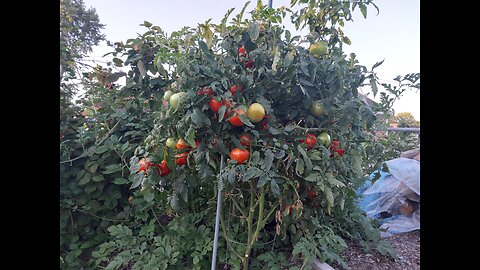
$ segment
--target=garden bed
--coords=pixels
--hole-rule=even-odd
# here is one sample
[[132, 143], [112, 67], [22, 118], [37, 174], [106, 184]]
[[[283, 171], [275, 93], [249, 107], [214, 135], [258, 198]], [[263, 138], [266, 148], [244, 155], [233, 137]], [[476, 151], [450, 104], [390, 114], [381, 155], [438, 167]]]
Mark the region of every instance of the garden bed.
[[[353, 243], [349, 243], [349, 247], [343, 254], [351, 270], [382, 270], [386, 269], [391, 270], [416, 270], [420, 269], [420, 230], [394, 235], [386, 238], [392, 245], [397, 253], [398, 259], [394, 261], [384, 256], [374, 249], [366, 254], [360, 245]], [[339, 270], [343, 268], [338, 265], [332, 265], [334, 269]]]

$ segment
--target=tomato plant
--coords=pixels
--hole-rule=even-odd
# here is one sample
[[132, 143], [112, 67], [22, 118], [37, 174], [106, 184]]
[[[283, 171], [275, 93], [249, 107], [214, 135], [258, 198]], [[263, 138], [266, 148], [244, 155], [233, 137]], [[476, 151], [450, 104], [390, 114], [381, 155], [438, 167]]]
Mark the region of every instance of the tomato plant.
[[[135, 195], [129, 204], [124, 190], [121, 197], [141, 224], [152, 223], [132, 233], [122, 226], [110, 226], [112, 235], [159, 235], [147, 245], [170, 246], [179, 252], [179, 261], [165, 255], [165, 269], [181, 268], [201, 269], [211, 250], [206, 249], [210, 242], [199, 236], [211, 236], [214, 196], [221, 196], [223, 208], [220, 223], [222, 227], [221, 262], [225, 267], [261, 267], [263, 254], [282, 254], [280, 250], [288, 250], [288, 262], [308, 264], [317, 255], [329, 260], [336, 260], [340, 251], [315, 253], [314, 242], [330, 243], [322, 250], [332, 250], [331, 243], [341, 243], [339, 235], [361, 235], [368, 240], [372, 236], [355, 205], [355, 190], [365, 178], [361, 163], [362, 141], [365, 137], [365, 127], [371, 127], [376, 118], [373, 110], [358, 98], [358, 88], [369, 83], [375, 88], [376, 80], [374, 71], [360, 65], [353, 54], [345, 55], [342, 45], [350, 43], [339, 25], [350, 19], [352, 3], [332, 1], [312, 2], [305, 8], [302, 1], [292, 1], [292, 5], [304, 6], [296, 14], [285, 8], [270, 9], [259, 2], [248, 20], [243, 18], [243, 10], [229, 22], [228, 15], [217, 25], [207, 21], [196, 28], [187, 27], [167, 35], [158, 27], [145, 22], [147, 32], [134, 39], [117, 43], [113, 54], [118, 65], [130, 66], [125, 87], [118, 91], [118, 111], [109, 111], [109, 106], [97, 109], [89, 105], [99, 122], [89, 125], [97, 131], [90, 139], [101, 143], [116, 122], [109, 123], [110, 117], [118, 121], [122, 129], [117, 139], [92, 150], [104, 161], [114, 154], [118, 166], [101, 168], [106, 185], [99, 175], [87, 190], [99, 191], [113, 181], [129, 185], [124, 188]], [[305, 37], [295, 37], [281, 24], [288, 14], [297, 28], [309, 27]], [[187, 232], [188, 220], [180, 223], [183, 218], [192, 216], [205, 227], [197, 234]], [[157, 165], [157, 173], [143, 174], [138, 163], [142, 157]], [[91, 166], [75, 170], [73, 180], [89, 183]], [[96, 255], [110, 261], [107, 255], [122, 258], [112, 246], [104, 245]], [[327, 53], [309, 51], [310, 45], [326, 41]], [[328, 146], [328, 137], [321, 134], [317, 145], [315, 134], [326, 132], [338, 141]], [[309, 190], [316, 190], [315, 205], [307, 202], [313, 195]], [[157, 214], [172, 218], [171, 223], [161, 221]], [[121, 180], [108, 176], [115, 169]], [[181, 244], [189, 239], [202, 244]], [[216, 194], [217, 184], [223, 186], [222, 193]], [[171, 138], [180, 138], [173, 149]], [[267, 241], [271, 241], [273, 249], [264, 247]], [[333, 153], [343, 158], [327, 158]], [[83, 149], [82, 141], [75, 149]], [[222, 166], [222, 156], [227, 160]], [[101, 254], [106, 249], [112, 253]]]

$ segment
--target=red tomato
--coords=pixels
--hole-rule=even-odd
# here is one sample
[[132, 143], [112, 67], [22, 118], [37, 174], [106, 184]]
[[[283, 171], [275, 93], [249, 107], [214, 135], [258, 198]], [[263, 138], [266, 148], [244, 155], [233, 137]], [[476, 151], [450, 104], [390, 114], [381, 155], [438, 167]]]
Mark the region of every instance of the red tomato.
[[251, 141], [250, 137], [246, 134], [242, 134], [244, 135], [241, 135], [240, 139], [240, 143], [244, 146], [249, 146], [251, 145]]
[[[345, 151], [342, 149], [339, 148], [337, 149], [332, 150], [335, 152], [340, 156], [341, 156], [343, 155]], [[333, 152], [330, 156], [330, 157], [334, 157], [334, 153]]]
[[191, 148], [187, 143], [186, 141], [181, 138], [177, 141], [176, 145], [176, 149], [179, 150], [183, 148], [187, 149]]
[[240, 109], [234, 112], [234, 116], [229, 119], [229, 122], [234, 126], [242, 126], [245, 124], [240, 120], [239, 115], [244, 115], [246, 114], [244, 110]]
[[313, 190], [309, 190], [308, 192], [307, 190], [307, 198], [310, 199], [314, 199], [318, 196], [318, 192]]
[[145, 172], [147, 171], [149, 166], [150, 166], [150, 162], [145, 162], [147, 161], [143, 158], [139, 160], [139, 164], [141, 164], [141, 166], [137, 172], [143, 171]]
[[203, 89], [202, 93], [205, 95], [209, 95], [209, 96], [213, 95], [214, 92], [213, 91], [210, 87], [207, 87]]
[[241, 45], [243, 46], [238, 49], [238, 53], [244, 54], [246, 51], [244, 45]]
[[244, 64], [246, 68], [253, 68], [254, 64], [255, 63], [251, 60], [249, 60], [244, 63]]
[[340, 143], [338, 140], [332, 140], [331, 143], [330, 150], [335, 149], [337, 149], [339, 147]]
[[243, 87], [240, 85], [236, 86], [238, 85], [234, 85], [232, 86], [231, 86], [230, 90], [229, 90], [232, 95], [233, 95], [238, 91], [236, 90], [241, 91], [243, 90]]
[[161, 176], [165, 176], [171, 173], [171, 171], [168, 167], [165, 158], [161, 163], [157, 165], [157, 173]]
[[227, 109], [228, 108], [231, 108], [233, 106], [231, 101], [228, 99], [222, 101], [222, 105], [225, 105]]
[[311, 134], [307, 134], [307, 138], [306, 138], [305, 142], [308, 148], [313, 148], [315, 146], [316, 142], [317, 139], [316, 139], [315, 135]]
[[183, 153], [175, 155], [175, 164], [181, 166], [186, 165], [187, 163], [187, 158], [188, 154], [186, 153]]
[[268, 125], [267, 121], [262, 121], [260, 124], [260, 125], [259, 129], [262, 130], [266, 130], [268, 129]]
[[238, 148], [234, 148], [231, 152], [230, 154], [230, 158], [237, 161], [239, 164], [243, 163], [249, 159], [250, 155], [249, 151], [245, 149], [246, 150], [242, 150]]
[[209, 104], [210, 108], [213, 112], [218, 113], [218, 111], [222, 104], [222, 102], [215, 100], [217, 99], [211, 98], [209, 102]]

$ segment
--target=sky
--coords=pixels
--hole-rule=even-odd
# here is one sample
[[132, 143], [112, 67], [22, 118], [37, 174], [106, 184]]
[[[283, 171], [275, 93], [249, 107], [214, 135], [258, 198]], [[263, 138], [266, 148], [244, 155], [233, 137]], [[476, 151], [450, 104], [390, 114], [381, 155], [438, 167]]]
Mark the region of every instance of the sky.
[[[367, 18], [363, 18], [358, 8], [354, 12], [353, 18], [354, 22], [346, 22], [343, 30], [345, 34], [351, 41], [352, 45], [343, 47], [346, 54], [354, 52], [360, 64], [365, 66], [369, 69], [376, 63], [384, 60], [384, 63], [375, 69], [381, 82], [394, 84], [393, 80], [396, 76], [420, 72], [420, 0], [374, 0], [380, 11], [377, 16], [377, 10], [372, 6], [368, 7]], [[112, 42], [124, 41], [145, 32], [147, 28], [140, 26], [145, 20], [160, 27], [169, 34], [186, 26], [194, 27], [212, 17], [212, 23], [219, 23], [229, 8], [236, 8], [230, 18], [238, 13], [246, 2], [245, 0], [134, 0], [84, 0], [85, 6], [96, 10], [101, 23], [106, 25], [102, 32], [106, 35], [106, 39]], [[415, 119], [420, 120], [420, 92], [415, 90], [407, 90], [394, 106], [395, 112], [411, 112]], [[95, 46], [89, 55], [93, 60], [106, 61], [100, 57], [112, 50], [103, 41], [99, 46]], [[273, 8], [284, 6], [289, 7], [290, 0], [273, 0]], [[294, 33], [294, 28], [287, 17], [284, 23], [287, 29]], [[256, 4], [256, 0], [252, 0], [246, 11], [253, 9]], [[378, 96], [374, 99], [370, 93], [370, 98], [378, 101]], [[263, 4], [268, 4], [268, 0], [264, 0]]]

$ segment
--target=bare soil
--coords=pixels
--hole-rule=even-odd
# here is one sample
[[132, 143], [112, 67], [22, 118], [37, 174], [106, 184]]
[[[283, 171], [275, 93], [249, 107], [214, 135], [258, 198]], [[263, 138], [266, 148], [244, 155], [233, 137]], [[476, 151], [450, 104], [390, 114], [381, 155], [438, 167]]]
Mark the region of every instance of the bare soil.
[[[384, 238], [386, 240], [390, 242], [397, 253], [398, 258], [396, 261], [384, 256], [375, 250], [367, 253], [358, 244], [352, 243], [348, 243], [349, 245], [348, 249], [343, 254], [348, 262], [349, 270], [382, 270], [386, 269], [391, 270], [420, 270], [420, 234], [419, 230], [391, 236]], [[333, 268], [337, 270], [343, 269], [340, 265], [332, 265]]]

